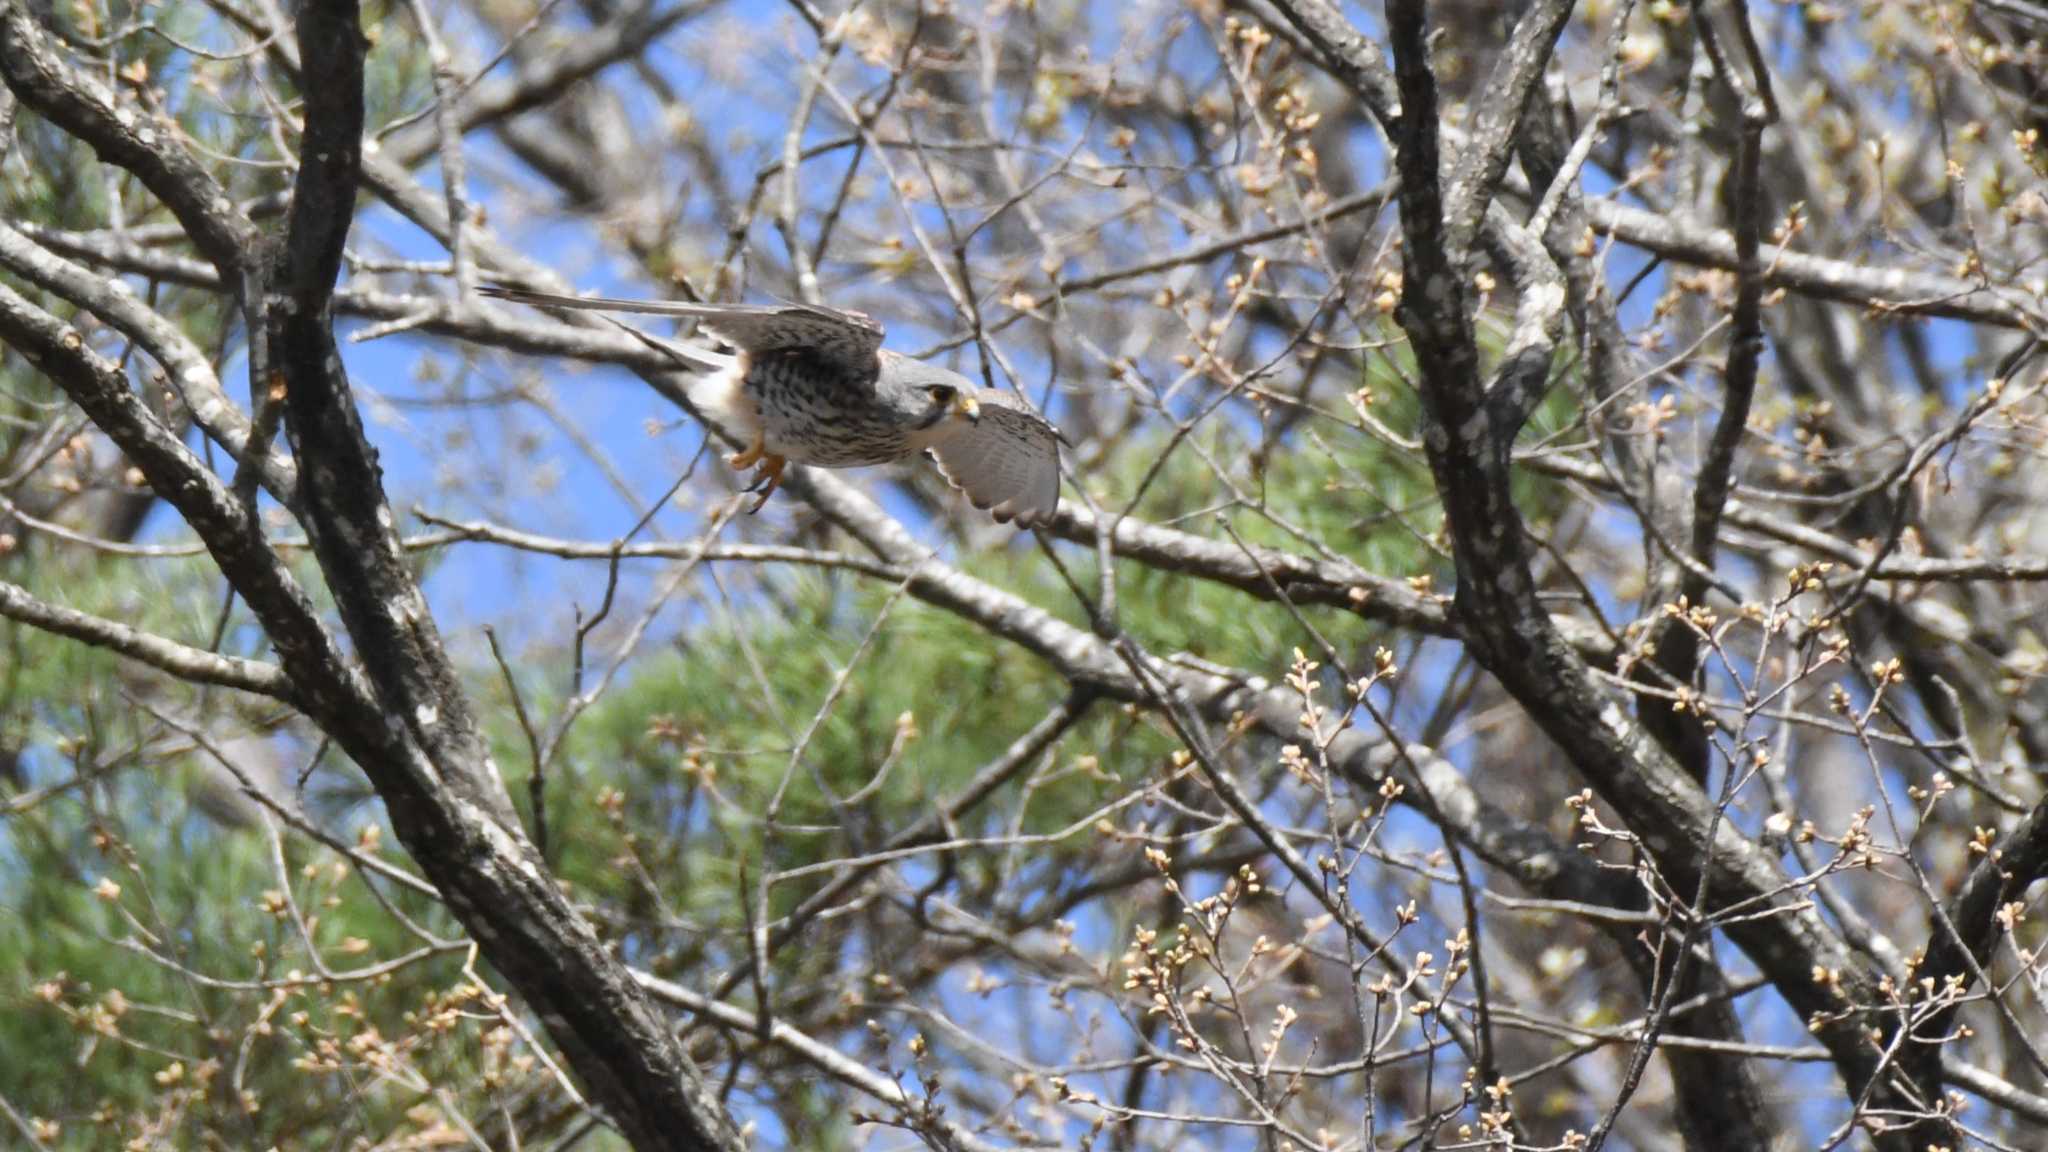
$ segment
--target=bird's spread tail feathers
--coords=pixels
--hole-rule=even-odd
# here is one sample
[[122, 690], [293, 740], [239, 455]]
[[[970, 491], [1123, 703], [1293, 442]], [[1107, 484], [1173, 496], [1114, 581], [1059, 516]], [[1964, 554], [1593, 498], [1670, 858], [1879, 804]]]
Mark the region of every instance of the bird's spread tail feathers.
[[[478, 285], [478, 295], [546, 308], [597, 312], [634, 311], [683, 316], [700, 315], [685, 304], [666, 308], [632, 307], [638, 302], [545, 293], [497, 285]], [[730, 367], [733, 358], [689, 342], [660, 339], [646, 334], [607, 316], [610, 323], [671, 358], [683, 362], [678, 366], [700, 371], [718, 373]]]
[[[747, 371], [746, 354], [728, 355], [690, 342], [659, 339], [613, 319], [614, 325], [696, 373], [685, 387], [690, 403], [699, 413], [728, 433], [742, 438], [754, 435], [759, 429], [759, 414], [740, 388]], [[720, 310], [717, 306], [699, 306], [678, 302], [633, 301], [552, 294], [496, 285], [479, 285], [479, 295], [547, 308], [602, 312], [625, 311], [684, 316], [716, 315]]]

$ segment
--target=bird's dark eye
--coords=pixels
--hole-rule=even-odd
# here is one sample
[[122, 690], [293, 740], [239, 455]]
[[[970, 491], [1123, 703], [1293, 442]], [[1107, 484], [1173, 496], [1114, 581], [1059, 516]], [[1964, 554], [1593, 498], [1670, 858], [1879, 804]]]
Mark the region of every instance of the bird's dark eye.
[[935, 404], [942, 406], [950, 404], [954, 400], [956, 390], [950, 386], [939, 385], [929, 388], [929, 394]]

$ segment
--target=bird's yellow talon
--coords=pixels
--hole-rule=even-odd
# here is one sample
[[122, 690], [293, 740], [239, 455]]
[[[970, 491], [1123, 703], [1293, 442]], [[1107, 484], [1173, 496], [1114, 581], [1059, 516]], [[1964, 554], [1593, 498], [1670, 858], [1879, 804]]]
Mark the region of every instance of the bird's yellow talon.
[[758, 435], [746, 450], [732, 454], [727, 459], [728, 464], [736, 471], [743, 471], [754, 467], [763, 461], [765, 454], [764, 437]]

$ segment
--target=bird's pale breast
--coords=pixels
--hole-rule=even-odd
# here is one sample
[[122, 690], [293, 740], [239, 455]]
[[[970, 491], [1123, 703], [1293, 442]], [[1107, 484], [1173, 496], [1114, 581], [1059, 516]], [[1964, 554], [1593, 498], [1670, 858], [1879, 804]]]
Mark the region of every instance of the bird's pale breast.
[[784, 354], [755, 357], [742, 387], [757, 405], [767, 450], [795, 462], [833, 468], [879, 464], [901, 459], [910, 452], [905, 429], [892, 420], [877, 399], [872, 377], [863, 379], [835, 370], [809, 356]]

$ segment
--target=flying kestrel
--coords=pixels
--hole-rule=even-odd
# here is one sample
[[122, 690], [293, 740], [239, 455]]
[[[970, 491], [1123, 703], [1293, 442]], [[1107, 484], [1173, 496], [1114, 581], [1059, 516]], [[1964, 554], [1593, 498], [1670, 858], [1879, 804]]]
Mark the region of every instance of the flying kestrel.
[[765, 503], [788, 462], [840, 469], [893, 462], [928, 450], [945, 479], [998, 521], [1030, 526], [1048, 519], [1057, 508], [1059, 482], [1058, 431], [1019, 398], [1003, 390], [978, 388], [959, 374], [881, 348], [885, 328], [865, 315], [810, 305], [704, 304], [563, 296], [501, 287], [480, 287], [485, 295], [542, 307], [696, 317], [708, 331], [737, 349], [732, 356], [663, 343], [709, 371], [688, 390], [692, 403], [730, 430], [750, 439], [750, 447], [727, 458], [735, 469], [757, 468], [752, 487]]

